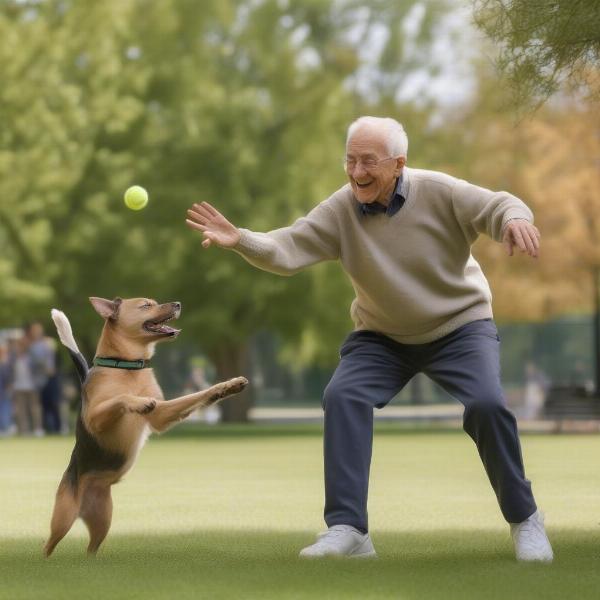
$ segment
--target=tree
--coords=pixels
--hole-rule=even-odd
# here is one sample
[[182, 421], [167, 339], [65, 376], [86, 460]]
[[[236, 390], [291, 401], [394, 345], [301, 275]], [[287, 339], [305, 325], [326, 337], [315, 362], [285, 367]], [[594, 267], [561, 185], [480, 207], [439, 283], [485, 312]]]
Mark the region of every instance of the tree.
[[[63, 257], [76, 259], [93, 245], [98, 232], [114, 223], [116, 217], [107, 210], [110, 191], [103, 186], [117, 166], [121, 171], [132, 165], [135, 158], [112, 147], [112, 139], [130, 125], [143, 108], [134, 95], [140, 84], [140, 74], [123, 72], [123, 82], [114, 76], [127, 61], [117, 35], [106, 34], [106, 24], [117, 31], [125, 29], [131, 11], [96, 3], [86, 6], [66, 2], [30, 3], [4, 3], [0, 15], [0, 66], [4, 79], [0, 94], [2, 137], [0, 151], [0, 243], [3, 259], [9, 264], [12, 275], [3, 291], [11, 296], [11, 310], [3, 315], [3, 320], [14, 326], [15, 314], [30, 316], [46, 309], [51, 302], [66, 300], [69, 307], [81, 301], [80, 288]], [[83, 271], [89, 280], [97, 278], [97, 270]]]
[[[11, 2], [0, 5], [0, 68], [3, 74], [0, 150], [0, 271], [9, 278], [7, 288], [20, 295], [0, 319], [4, 323], [43, 313], [55, 302], [69, 314], [89, 356], [100, 324], [86, 304], [85, 296], [147, 296], [184, 302], [183, 333], [178, 343], [201, 347], [216, 365], [219, 379], [246, 372], [248, 340], [258, 331], [270, 328], [292, 344], [319, 331], [319, 344], [299, 353], [306, 359], [335, 355], [334, 344], [350, 326], [347, 314], [351, 290], [340, 274], [323, 267], [285, 279], [252, 269], [232, 253], [201, 252], [198, 236], [184, 228], [185, 209], [195, 200], [210, 199], [236, 224], [263, 231], [290, 223], [344, 183], [341, 167], [345, 127], [367, 107], [370, 113], [392, 105], [392, 84], [415, 65], [402, 66], [402, 23], [416, 1], [363, 3], [304, 0], [298, 2], [225, 0], [202, 2], [179, 0], [150, 3], [140, 0], [107, 0], [103, 2], [48, 1], [44, 2]], [[365, 62], [363, 44], [374, 36], [383, 40], [381, 55], [368, 63], [374, 77], [371, 95], [355, 89], [353, 77]], [[122, 203], [122, 191], [135, 182], [150, 190], [150, 205], [139, 213], [127, 212]], [[430, 1], [417, 42], [426, 46], [445, 1]], [[228, 419], [245, 419], [249, 402], [237, 399], [225, 405]], [[18, 37], [20, 53], [13, 52]]]
[[560, 87], [561, 80], [586, 81], [590, 70], [594, 68], [600, 58], [600, 0], [473, 0], [475, 23], [497, 44], [498, 52], [497, 63], [500, 69], [510, 80], [514, 86], [516, 106], [521, 107], [532, 102], [541, 103]]
[[[481, 262], [492, 288], [495, 314], [498, 319], [510, 321], [542, 321], [567, 314], [593, 312], [596, 316], [595, 333], [599, 332], [600, 298], [600, 192], [600, 123], [596, 104], [592, 101], [583, 102], [579, 99], [564, 99], [560, 104], [543, 106], [528, 119], [515, 124], [511, 115], [502, 109], [505, 100], [496, 80], [482, 72], [478, 97], [470, 111], [446, 130], [460, 152], [456, 154], [444, 153], [456, 163], [447, 167], [450, 172], [458, 167], [462, 176], [493, 189], [505, 189], [522, 198], [533, 210], [536, 224], [542, 232], [542, 246], [540, 258], [536, 261], [508, 258], [500, 244], [491, 243], [482, 236], [474, 248], [475, 257]], [[590, 76], [591, 97], [598, 95], [598, 79]], [[596, 365], [600, 356], [600, 338], [596, 335]]]

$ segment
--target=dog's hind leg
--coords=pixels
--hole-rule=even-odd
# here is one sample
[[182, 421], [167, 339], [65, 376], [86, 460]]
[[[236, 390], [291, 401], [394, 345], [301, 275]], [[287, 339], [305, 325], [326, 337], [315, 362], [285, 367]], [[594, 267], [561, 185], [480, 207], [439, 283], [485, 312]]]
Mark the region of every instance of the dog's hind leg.
[[44, 556], [49, 557], [60, 540], [65, 536], [72, 526], [79, 513], [79, 503], [74, 489], [68, 481], [63, 479], [58, 487], [51, 523], [51, 531], [50, 536], [44, 548]]
[[112, 514], [112, 501], [110, 485], [102, 483], [93, 483], [88, 486], [83, 494], [81, 505], [80, 515], [87, 527], [90, 535], [90, 541], [87, 550], [89, 554], [95, 554], [106, 536], [111, 526]]
[[170, 400], [166, 401], [161, 400], [156, 403], [156, 407], [147, 417], [151, 427], [155, 431], [160, 432], [164, 431], [190, 415], [195, 409], [206, 406], [209, 406], [228, 396], [239, 393], [245, 388], [248, 383], [247, 379], [243, 377], [238, 377], [227, 381], [216, 384], [205, 390]]

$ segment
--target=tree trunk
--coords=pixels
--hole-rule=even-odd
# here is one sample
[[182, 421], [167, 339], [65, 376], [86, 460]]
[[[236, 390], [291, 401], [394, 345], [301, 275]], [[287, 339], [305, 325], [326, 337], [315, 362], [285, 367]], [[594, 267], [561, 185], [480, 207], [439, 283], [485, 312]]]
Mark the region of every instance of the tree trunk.
[[247, 344], [239, 345], [224, 345], [217, 348], [209, 355], [215, 366], [218, 381], [225, 381], [234, 377], [243, 376], [247, 377], [251, 383], [243, 392], [221, 402], [222, 416], [223, 422], [249, 422], [249, 410], [254, 402], [250, 369], [249, 349]]

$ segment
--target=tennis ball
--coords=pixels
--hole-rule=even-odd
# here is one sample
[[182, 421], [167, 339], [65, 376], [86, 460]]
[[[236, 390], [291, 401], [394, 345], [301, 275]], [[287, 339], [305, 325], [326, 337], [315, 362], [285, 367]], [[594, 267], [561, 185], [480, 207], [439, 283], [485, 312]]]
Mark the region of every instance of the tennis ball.
[[143, 187], [135, 185], [127, 189], [124, 195], [124, 200], [125, 204], [129, 209], [134, 210], [141, 210], [147, 205], [148, 201], [148, 193]]

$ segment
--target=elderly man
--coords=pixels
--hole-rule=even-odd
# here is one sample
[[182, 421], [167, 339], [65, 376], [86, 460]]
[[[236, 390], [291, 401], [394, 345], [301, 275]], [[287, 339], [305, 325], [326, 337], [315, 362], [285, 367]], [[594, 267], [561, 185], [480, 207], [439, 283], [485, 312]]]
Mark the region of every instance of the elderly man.
[[187, 225], [202, 232], [204, 248], [215, 245], [234, 250], [255, 267], [286, 276], [324, 260], [339, 260], [357, 292], [350, 310], [355, 327], [341, 347], [340, 362], [324, 393], [325, 520], [329, 530], [299, 554], [305, 557], [336, 555], [359, 557], [376, 556], [368, 531], [367, 502], [373, 431], [373, 408], [383, 408], [419, 371], [426, 374], [464, 405], [464, 429], [474, 440], [505, 519], [509, 522], [518, 561], [552, 561], [553, 553], [524, 470], [515, 418], [507, 407], [500, 384], [499, 339], [493, 319], [489, 284], [469, 250], [480, 232], [505, 245], [510, 256], [515, 246], [522, 252], [537, 258], [540, 237], [527, 205], [507, 192], [493, 192], [441, 173], [405, 167], [408, 141], [402, 126], [395, 120], [363, 116], [350, 125], [347, 135], [345, 169], [350, 182], [290, 226], [267, 233], [258, 233], [236, 227], [208, 203], [195, 204], [188, 212]]

